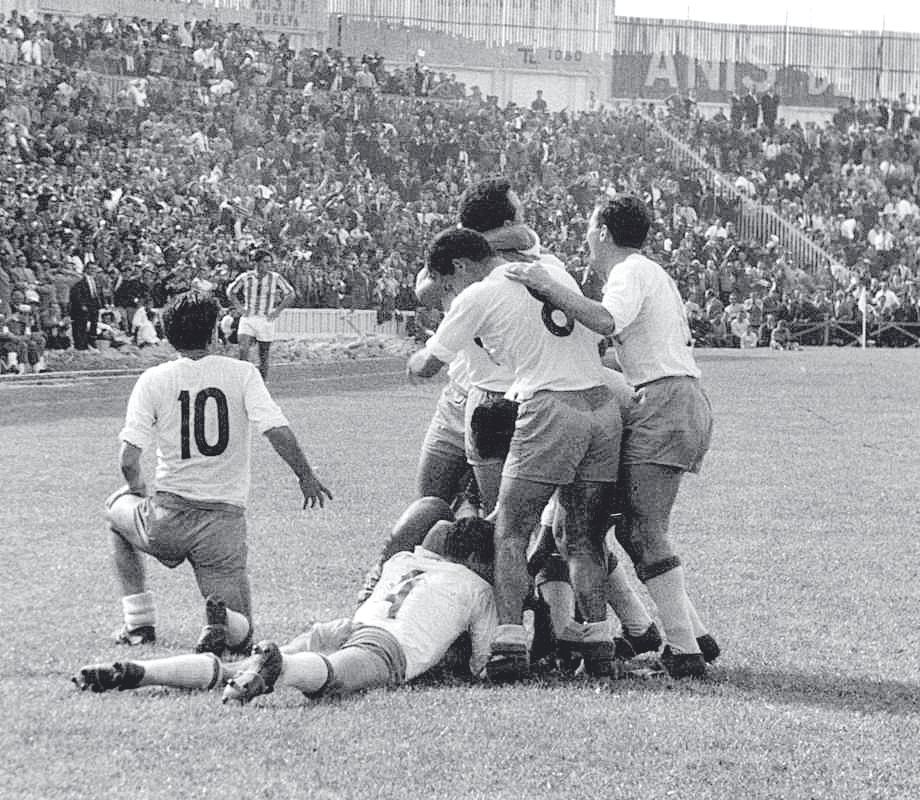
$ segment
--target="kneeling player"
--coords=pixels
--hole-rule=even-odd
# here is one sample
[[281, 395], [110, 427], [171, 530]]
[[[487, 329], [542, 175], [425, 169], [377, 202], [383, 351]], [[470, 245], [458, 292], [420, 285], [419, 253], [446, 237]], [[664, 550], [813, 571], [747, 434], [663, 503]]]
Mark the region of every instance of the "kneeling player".
[[224, 699], [244, 702], [283, 686], [298, 689], [311, 697], [347, 693], [380, 686], [400, 684], [413, 679], [440, 662], [456, 639], [468, 632], [472, 643], [469, 667], [475, 677], [482, 673], [489, 656], [489, 645], [497, 624], [491, 581], [494, 530], [492, 524], [478, 518], [436, 522], [415, 551], [395, 554], [384, 566], [381, 577], [370, 598], [360, 606], [352, 618], [323, 624], [282, 647], [270, 641], [257, 644], [251, 657], [235, 664], [221, 663], [212, 653], [83, 667], [73, 681], [81, 688], [98, 692], [161, 684], [188, 689], [208, 689], [225, 683]]
[[[155, 604], [146, 582], [145, 553], [172, 569], [188, 559], [202, 595], [209, 599], [206, 610], [208, 624], [199, 640], [198, 649], [219, 655], [225, 648], [248, 653], [251, 636], [250, 589], [247, 570], [247, 538], [245, 514], [250, 482], [251, 426], [257, 427], [298, 478], [305, 507], [322, 506], [331, 494], [316, 477], [284, 414], [269, 393], [253, 365], [210, 353], [211, 341], [220, 309], [212, 298], [192, 292], [177, 297], [164, 312], [164, 332], [181, 357], [145, 370], [132, 390], [121, 435], [120, 468], [127, 485], [106, 500], [106, 516], [110, 527], [116, 573], [121, 586], [124, 625], [115, 635], [118, 644], [136, 645], [155, 641]], [[142, 472], [142, 453], [153, 447], [157, 450], [156, 488], [149, 496]]]

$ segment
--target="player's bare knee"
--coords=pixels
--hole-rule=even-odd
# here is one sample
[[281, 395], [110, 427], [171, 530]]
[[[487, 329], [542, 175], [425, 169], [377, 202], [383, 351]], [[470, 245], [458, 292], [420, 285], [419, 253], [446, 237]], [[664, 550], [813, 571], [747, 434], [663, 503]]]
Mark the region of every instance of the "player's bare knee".
[[113, 531], [124, 535], [130, 535], [136, 528], [136, 515], [138, 506], [143, 502], [143, 498], [132, 494], [123, 494], [105, 505], [105, 519]]

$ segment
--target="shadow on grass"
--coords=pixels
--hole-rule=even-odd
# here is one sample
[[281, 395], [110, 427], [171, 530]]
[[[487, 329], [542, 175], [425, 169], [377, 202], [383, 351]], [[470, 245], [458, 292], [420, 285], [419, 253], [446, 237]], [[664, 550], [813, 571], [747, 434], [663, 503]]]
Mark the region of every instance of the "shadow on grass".
[[920, 715], [920, 686], [916, 683], [829, 674], [824, 675], [791, 670], [748, 667], [713, 668], [708, 684], [757, 695], [764, 700], [787, 704], [816, 706], [870, 713], [884, 713], [901, 716]]

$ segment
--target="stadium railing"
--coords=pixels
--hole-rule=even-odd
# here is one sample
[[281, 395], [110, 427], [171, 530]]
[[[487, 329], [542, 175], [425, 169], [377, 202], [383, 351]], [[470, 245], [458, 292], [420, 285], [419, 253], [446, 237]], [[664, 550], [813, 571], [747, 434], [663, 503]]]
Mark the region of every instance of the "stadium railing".
[[665, 128], [661, 121], [647, 114], [646, 118], [664, 140], [670, 156], [677, 166], [689, 166], [704, 172], [717, 193], [736, 202], [740, 211], [737, 228], [741, 237], [766, 243], [772, 235], [776, 236], [781, 244], [794, 260], [795, 264], [813, 271], [830, 266], [833, 262], [832, 255], [819, 246], [802, 230], [781, 216], [771, 207], [757, 202], [736, 188], [731, 180], [706, 161], [693, 147]]
[[399, 311], [392, 318], [383, 322], [378, 322], [378, 313], [374, 310], [326, 309], [286, 309], [280, 316], [276, 324], [276, 337], [283, 339], [292, 339], [336, 335], [364, 336], [371, 335], [407, 335], [407, 322], [414, 316], [413, 312]]
[[[790, 324], [790, 331], [796, 340], [818, 345], [827, 345], [840, 343], [852, 346], [859, 346], [862, 341], [862, 320], [845, 321], [829, 319], [824, 321], [808, 322], [794, 322]], [[868, 324], [866, 330], [867, 343], [886, 343], [892, 346], [911, 347], [920, 347], [920, 323], [896, 321], [875, 321]]]

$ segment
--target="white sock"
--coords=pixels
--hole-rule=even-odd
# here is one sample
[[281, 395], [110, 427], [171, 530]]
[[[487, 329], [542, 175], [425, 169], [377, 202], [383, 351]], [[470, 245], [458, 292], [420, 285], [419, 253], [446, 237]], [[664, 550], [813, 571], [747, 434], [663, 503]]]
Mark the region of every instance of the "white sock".
[[571, 585], [564, 581], [547, 581], [539, 586], [538, 593], [549, 606], [554, 634], [558, 637], [565, 628], [569, 621], [573, 619], [575, 612], [575, 597]]
[[683, 567], [678, 566], [646, 581], [646, 586], [659, 611], [664, 629], [665, 636], [673, 651], [681, 653], [700, 653], [694, 633], [689, 611], [690, 604], [686, 593]]
[[234, 647], [242, 643], [248, 637], [250, 630], [250, 624], [248, 619], [242, 614], [231, 609], [227, 608], [227, 641], [229, 646]]
[[283, 665], [281, 673], [275, 686], [287, 686], [309, 694], [317, 692], [325, 685], [329, 677], [329, 673], [327, 661], [319, 653], [307, 652], [296, 653], [283, 655]]
[[190, 654], [164, 658], [147, 660], [139, 662], [144, 669], [144, 675], [140, 682], [139, 686], [160, 685], [185, 689], [210, 689], [222, 683], [223, 672], [220, 660], [212, 654]]
[[505, 624], [498, 625], [493, 639], [493, 643], [511, 644], [522, 644], [529, 646], [528, 636], [526, 630], [523, 625], [517, 624]]
[[600, 621], [583, 623], [584, 629], [584, 640], [588, 642], [601, 641], [612, 641], [612, 636], [610, 622], [609, 620], [604, 620]]
[[646, 631], [653, 621], [649, 612], [628, 579], [626, 570], [620, 561], [615, 568], [608, 574], [607, 587], [607, 600], [626, 632], [632, 635], [640, 635]]
[[154, 626], [156, 621], [155, 604], [152, 592], [147, 591], [142, 593], [122, 597], [123, 616], [126, 627], [131, 630], [144, 626]]
[[687, 598], [688, 609], [695, 638], [698, 638], [704, 635], [708, 632], [706, 627], [702, 622], [693, 603]]

